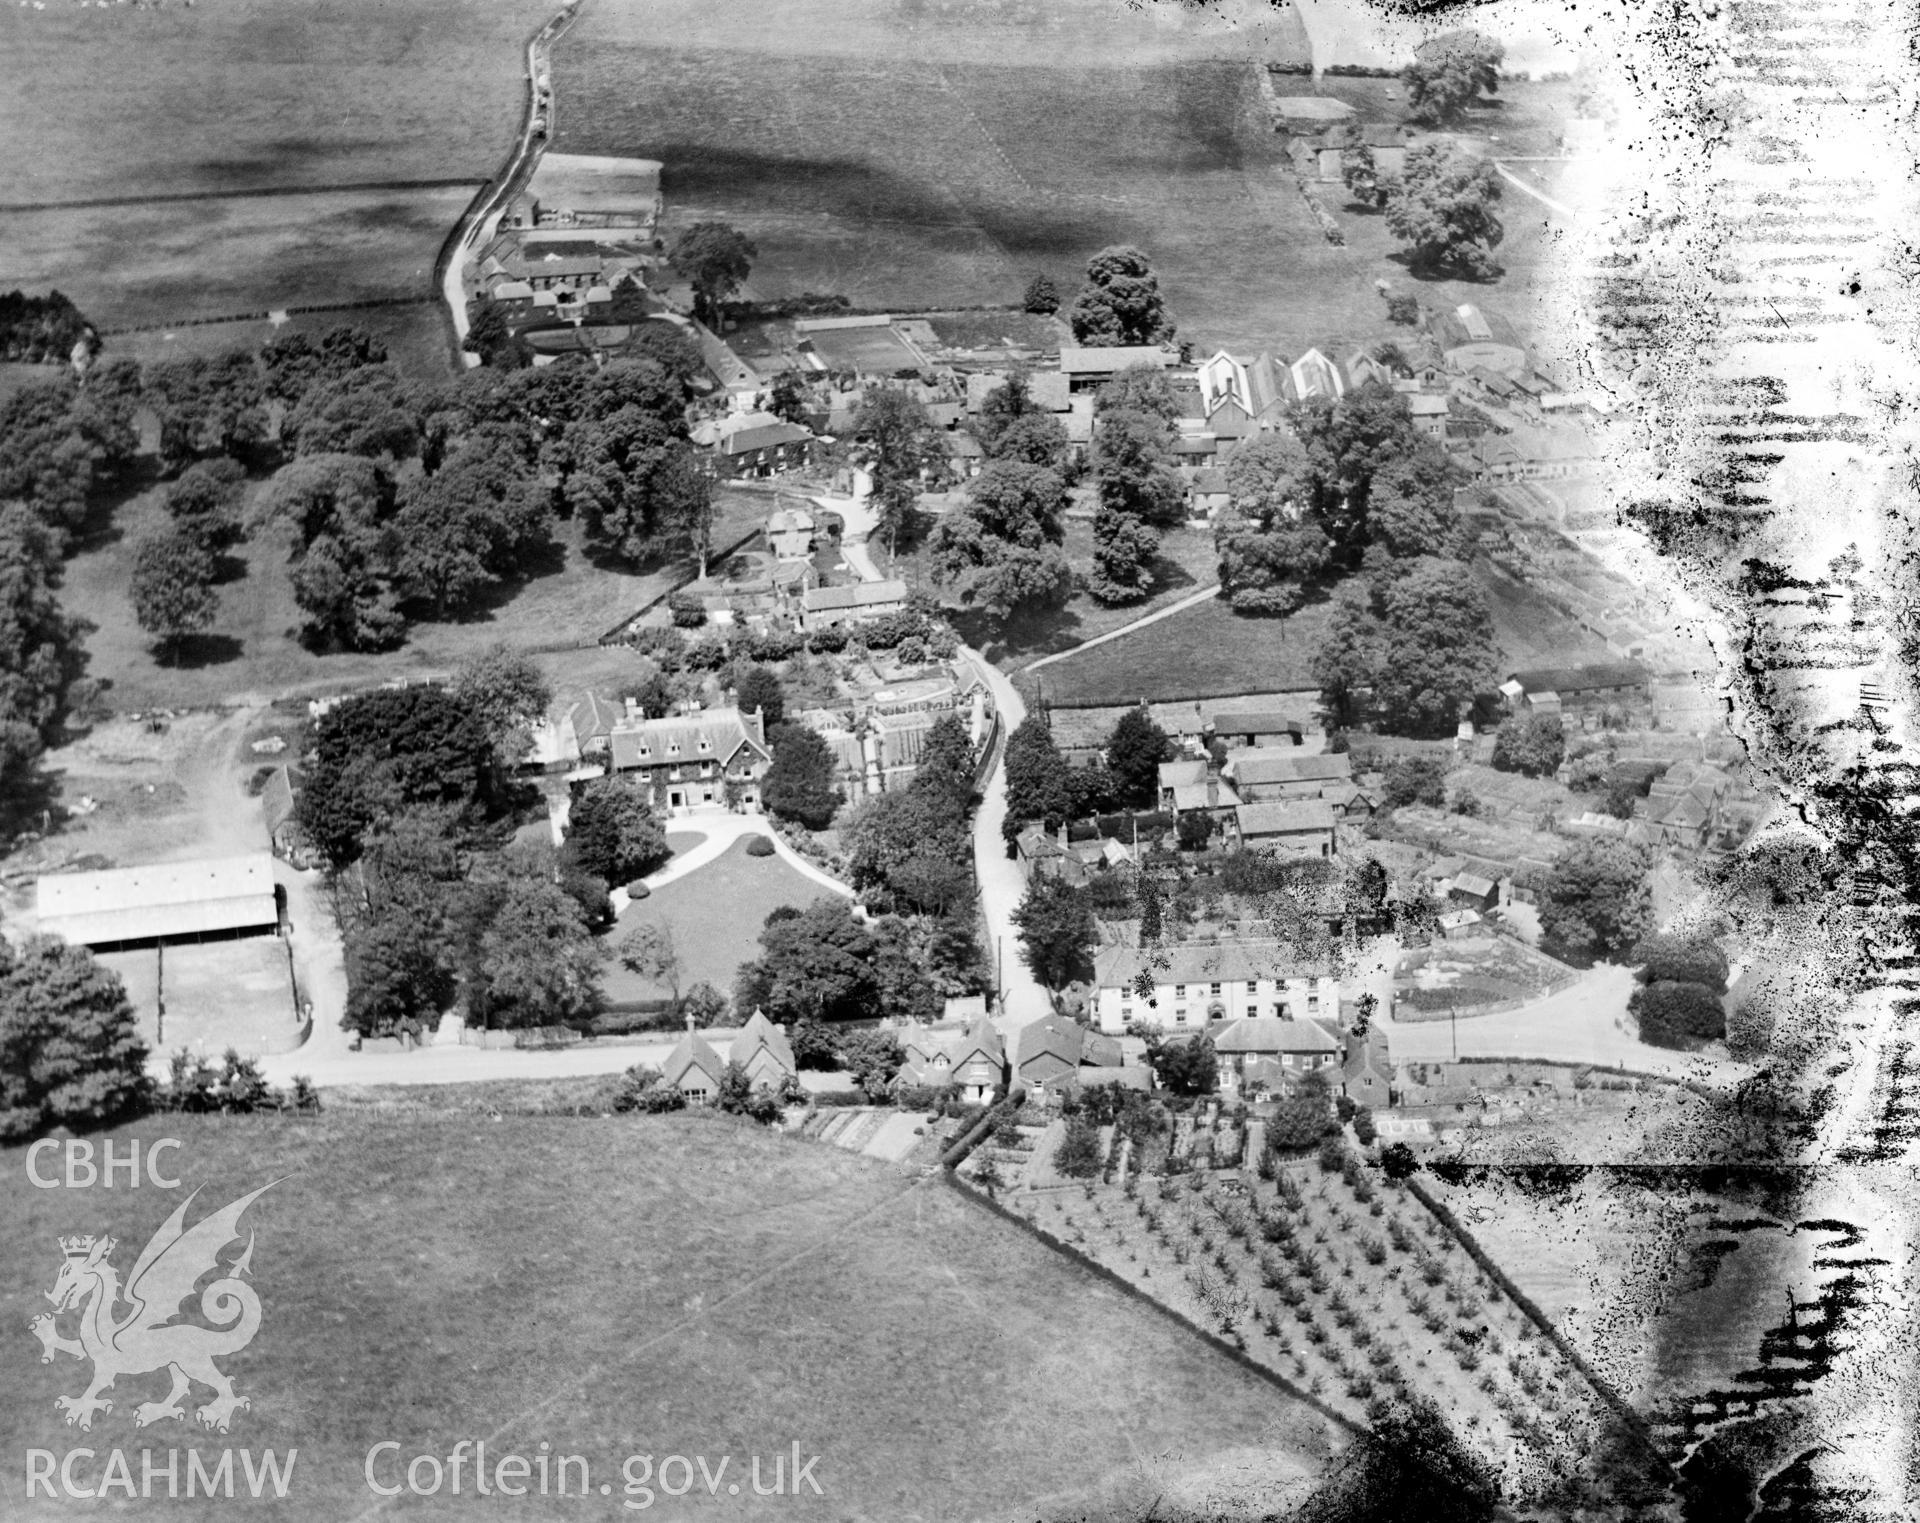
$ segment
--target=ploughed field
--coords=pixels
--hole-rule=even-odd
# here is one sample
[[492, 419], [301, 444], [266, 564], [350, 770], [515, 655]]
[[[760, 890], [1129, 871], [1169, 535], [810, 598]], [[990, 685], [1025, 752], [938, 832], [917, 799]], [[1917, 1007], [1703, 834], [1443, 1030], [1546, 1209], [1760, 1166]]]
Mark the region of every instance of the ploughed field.
[[[796, 1517], [992, 1516], [1045, 1507], [1063, 1513], [1127, 1480], [1147, 1456], [1260, 1447], [1318, 1463], [1325, 1422], [1163, 1318], [932, 1180], [714, 1115], [581, 1118], [397, 1111], [388, 1104], [298, 1118], [164, 1117], [107, 1134], [116, 1142], [182, 1139], [161, 1161], [185, 1189], [40, 1190], [28, 1182], [21, 1148], [0, 1155], [0, 1205], [11, 1227], [0, 1250], [0, 1321], [15, 1329], [13, 1374], [0, 1398], [0, 1446], [18, 1459], [28, 1448], [125, 1450], [138, 1485], [141, 1448], [222, 1449], [300, 1451], [281, 1517], [340, 1520], [376, 1504], [362, 1472], [371, 1446], [391, 1440], [384, 1484], [415, 1454], [448, 1455], [458, 1440], [486, 1438], [490, 1453], [585, 1455], [591, 1484], [621, 1494], [620, 1461], [631, 1454], [731, 1457], [736, 1479], [753, 1455], [815, 1455], [823, 1495], [773, 1504]], [[250, 1404], [224, 1436], [169, 1420], [136, 1429], [133, 1408], [166, 1395], [164, 1375], [123, 1376], [88, 1434], [63, 1426], [53, 1400], [82, 1391], [88, 1367], [64, 1355], [44, 1366], [24, 1330], [61, 1267], [60, 1236], [111, 1233], [121, 1275], [187, 1188], [205, 1186], [191, 1219], [278, 1178], [242, 1221], [256, 1235], [250, 1272], [264, 1309], [256, 1338], [219, 1362]], [[701, 1516], [762, 1516], [768, 1504], [750, 1495], [707, 1497], [695, 1471]], [[450, 1516], [474, 1502], [466, 1495], [394, 1499], [402, 1516]], [[9, 1495], [8, 1517], [55, 1516], [73, 1503]], [[81, 1484], [98, 1476], [98, 1459], [79, 1463]]]

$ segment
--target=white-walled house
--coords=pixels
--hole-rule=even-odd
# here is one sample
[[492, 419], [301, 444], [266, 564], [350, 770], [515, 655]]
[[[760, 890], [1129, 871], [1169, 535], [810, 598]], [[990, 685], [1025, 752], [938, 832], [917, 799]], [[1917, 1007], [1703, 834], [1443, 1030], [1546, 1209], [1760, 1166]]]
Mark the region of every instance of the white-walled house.
[[[1099, 1031], [1118, 1034], [1133, 1026], [1202, 1031], [1214, 1022], [1261, 1018], [1300, 1021], [1339, 1018], [1340, 984], [1325, 968], [1308, 968], [1286, 957], [1278, 943], [1225, 942], [1174, 945], [1150, 951], [1118, 946], [1104, 948], [1096, 955], [1093, 1005]], [[1136, 983], [1143, 968], [1151, 972], [1153, 1000], [1144, 999]]]

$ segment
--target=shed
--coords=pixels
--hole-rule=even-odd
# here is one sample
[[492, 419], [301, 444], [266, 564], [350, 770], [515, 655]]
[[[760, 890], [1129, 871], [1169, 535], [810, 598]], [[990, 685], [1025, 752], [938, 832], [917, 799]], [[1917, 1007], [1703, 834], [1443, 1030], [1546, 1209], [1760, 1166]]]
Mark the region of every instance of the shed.
[[280, 920], [271, 853], [264, 850], [240, 856], [40, 877], [35, 885], [40, 930], [97, 950], [128, 948], [158, 943], [276, 934]]

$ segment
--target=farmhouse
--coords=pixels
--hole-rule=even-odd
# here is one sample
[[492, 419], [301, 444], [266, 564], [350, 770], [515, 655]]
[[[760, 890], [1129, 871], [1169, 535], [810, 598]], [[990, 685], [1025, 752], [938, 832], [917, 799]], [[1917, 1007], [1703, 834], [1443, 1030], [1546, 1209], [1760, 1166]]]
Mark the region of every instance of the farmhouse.
[[[1340, 984], [1327, 970], [1291, 965], [1278, 942], [1231, 941], [1210, 943], [1181, 943], [1156, 951], [1120, 946], [1103, 947], [1095, 956], [1093, 1008], [1100, 1031], [1119, 1034], [1131, 1026], [1202, 1030], [1211, 1022], [1269, 1016], [1279, 1021], [1308, 1021], [1338, 1017]], [[1144, 970], [1154, 986], [1151, 1000], [1142, 997], [1137, 983]]]
[[1124, 1066], [1124, 1055], [1118, 1043], [1063, 1016], [1051, 1015], [1029, 1023], [1015, 1034], [1012, 1076], [1014, 1080], [1055, 1099], [1072, 1088], [1082, 1067], [1106, 1069]]
[[1318, 799], [1286, 799], [1273, 802], [1241, 804], [1233, 813], [1231, 827], [1234, 838], [1243, 849], [1281, 851], [1299, 855], [1329, 857], [1337, 854], [1336, 823], [1338, 816], [1333, 803]]
[[801, 620], [803, 628], [811, 631], [839, 624], [896, 613], [905, 607], [909, 589], [904, 581], [884, 580], [810, 589], [801, 597]]
[[1317, 1020], [1254, 1016], [1232, 1020], [1212, 1033], [1215, 1049], [1220, 1058], [1220, 1089], [1228, 1093], [1280, 1088], [1292, 1078], [1333, 1066], [1340, 1056], [1340, 1042]]
[[805, 559], [811, 555], [815, 544], [816, 522], [812, 515], [803, 509], [783, 505], [770, 515], [766, 523], [765, 534], [769, 549], [778, 560]]
[[743, 714], [735, 707], [722, 707], [691, 714], [647, 719], [634, 708], [609, 734], [609, 755], [613, 771], [643, 774], [649, 785], [653, 808], [679, 810], [726, 801], [730, 788], [740, 803], [757, 807], [759, 783], [772, 759], [759, 710]]
[[895, 1083], [928, 1088], [955, 1088], [967, 1103], [988, 1103], [1007, 1080], [1007, 1063], [1004, 1039], [984, 1013], [965, 1027], [916, 1027], [902, 1042], [903, 1064]]
[[812, 430], [765, 412], [738, 413], [700, 426], [693, 433], [694, 442], [705, 449], [704, 460], [710, 474], [729, 479], [764, 479], [808, 464], [814, 440]]
[[88, 872], [42, 876], [35, 881], [39, 930], [96, 951], [135, 949], [171, 942], [196, 942], [278, 934], [281, 919], [271, 852], [263, 850], [241, 856]]

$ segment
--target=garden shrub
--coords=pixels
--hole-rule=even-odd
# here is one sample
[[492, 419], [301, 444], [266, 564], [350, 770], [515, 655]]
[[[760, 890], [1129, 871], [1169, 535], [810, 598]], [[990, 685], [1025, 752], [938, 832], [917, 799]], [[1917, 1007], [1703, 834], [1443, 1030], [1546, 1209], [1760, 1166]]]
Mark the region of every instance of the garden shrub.
[[750, 837], [745, 848], [746, 855], [758, 858], [763, 858], [775, 855], [776, 849], [774, 842], [768, 837], [756, 834]]

